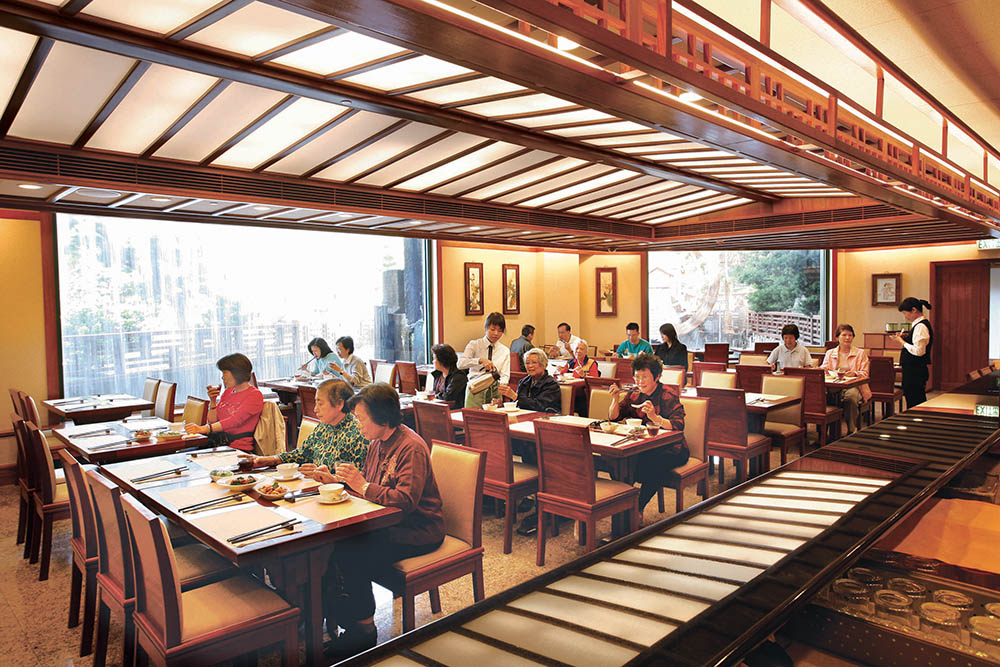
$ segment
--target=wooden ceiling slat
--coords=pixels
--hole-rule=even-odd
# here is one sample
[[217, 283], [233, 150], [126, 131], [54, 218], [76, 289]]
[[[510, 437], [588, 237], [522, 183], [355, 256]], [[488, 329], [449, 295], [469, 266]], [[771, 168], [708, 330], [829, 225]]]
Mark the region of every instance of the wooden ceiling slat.
[[235, 134], [218, 147], [202, 160], [200, 164], [205, 165], [210, 164], [220, 157], [230, 149], [283, 111], [300, 98], [293, 95], [288, 95], [274, 105], [241, 130]]
[[76, 192], [81, 186], [68, 186], [57, 191], [48, 196], [45, 200], [48, 203], [55, 203]]
[[410, 124], [410, 121], [400, 120], [371, 136], [366, 138], [347, 149], [325, 160], [314, 167], [306, 171], [302, 176], [306, 178], [310, 178], [320, 172], [339, 161], [344, 159], [358, 152]]
[[227, 80], [219, 80], [197, 100], [167, 129], [143, 151], [142, 156], [148, 158], [158, 151], [164, 145], [179, 132], [229, 86], [231, 82]]
[[348, 183], [352, 183], [393, 164], [423, 149], [430, 147], [448, 137], [453, 136], [457, 133], [450, 130], [445, 130], [409, 148], [386, 159], [362, 171], [342, 182]]
[[278, 153], [272, 156], [252, 170], [258, 172], [263, 171], [300, 149], [346, 120], [360, 112], [356, 109], [350, 109], [316, 129], [287, 147]]
[[170, 40], [177, 41], [185, 39], [218, 21], [250, 4], [254, 0], [226, 0], [210, 8], [179, 27], [165, 37]]
[[[509, 202], [504, 202], [508, 205], [518, 206], [523, 202], [550, 194], [603, 176], [614, 171], [609, 169], [595, 175], [591, 174], [579, 179], [574, 179], [562, 184], [542, 190]], [[591, 168], [595, 165], [583, 165], [582, 167], [574, 168], [558, 174], [558, 178], [578, 172], [583, 168]], [[503, 194], [491, 197], [483, 201], [489, 201]]]
[[[636, 175], [615, 183], [608, 185], [604, 185], [580, 192], [578, 192], [565, 196], [551, 202], [544, 204], [541, 208], [552, 208], [563, 202], [584, 197], [588, 195], [601, 192], [615, 186], [619, 186], [625, 184], [644, 178], [641, 174]], [[620, 190], [614, 194], [621, 194]]]
[[[505, 196], [517, 190], [534, 186], [543, 181], [555, 178], [560, 178], [567, 175], [570, 175], [576, 172], [593, 167], [594, 165], [584, 163], [561, 171], [554, 175], [542, 176], [533, 181], [516, 185], [511, 185], [505, 189], [479, 200], [483, 202], [490, 202], [495, 199]], [[480, 186], [480, 189], [485, 186]]]
[[[710, 191], [702, 191], [672, 198], [660, 203], [664, 205], [653, 208], [648, 208], [640, 213], [633, 213], [622, 215], [615, 215], [618, 219], [635, 222], [642, 222], [663, 215], [669, 215], [673, 212], [678, 212], [685, 209], [689, 204], [696, 204], [720, 194]], [[679, 202], [673, 200], [680, 199], [685, 196], [690, 196], [690, 199]]]
[[[391, 189], [403, 182], [422, 175], [455, 160], [457, 160], [486, 147], [494, 143], [492, 140], [485, 140], [457, 153], [428, 164], [423, 167], [382, 186], [387, 189]], [[437, 185], [432, 187], [439, 187]]]
[[446, 180], [427, 187], [418, 192], [425, 193], [440, 188], [479, 172], [483, 171], [532, 152], [532, 149], [524, 148], [509, 155], [502, 157], [480, 166], [468, 170]]
[[94, 116], [73, 144], [74, 148], [80, 148], [84, 147], [107, 119], [134, 87], [149, 68], [151, 63], [143, 61], [136, 61], [130, 70], [115, 90]]
[[539, 162], [478, 184], [463, 191], [454, 194], [455, 197], [461, 198], [474, 191], [492, 186], [501, 182], [518, 176], [522, 174], [551, 164], [560, 160], [565, 159], [561, 156], [555, 156], [555, 157]]
[[[648, 193], [632, 194], [658, 184], [653, 183], [644, 182], [629, 188], [624, 189], [601, 197], [596, 197], [586, 201], [581, 201], [569, 207], [563, 207], [567, 210], [572, 210], [583, 207], [594, 207], [589, 210], [598, 210], [613, 205], [622, 205], [648, 195]], [[612, 204], [606, 204], [601, 202], [613, 200], [618, 199]], [[585, 197], [587, 193], [582, 193], [579, 198]], [[679, 185], [675, 185], [672, 187], [679, 187]], [[668, 191], [674, 188], [667, 188]], [[629, 197], [630, 193], [634, 196]]]
[[405, 87], [394, 89], [386, 92], [391, 96], [406, 95], [444, 86], [487, 78], [486, 76], [479, 73], [473, 73], [469, 74], [461, 74], [445, 78]]
[[[579, 105], [572, 104], [566, 106], [534, 111], [502, 115], [489, 116], [492, 121], [504, 121], [525, 119], [562, 113], [584, 110], [586, 108]], [[530, 91], [535, 95], [538, 91]]]
[[87, 7], [93, 0], [70, 0], [59, 9], [60, 13], [67, 16], [74, 16]]
[[253, 206], [249, 203], [240, 203], [230, 206], [215, 211], [208, 214], [215, 217], [228, 215], [236, 211]]
[[251, 59], [254, 62], [264, 62], [277, 59], [296, 51], [326, 40], [340, 33], [345, 33], [345, 30], [336, 26], [329, 26], [318, 30], [299, 38], [285, 43], [259, 54]]
[[389, 55], [367, 63], [331, 74], [326, 77], [328, 81], [335, 81], [361, 74], [390, 65], [420, 57], [422, 54], [414, 52], [409, 52], [401, 54]]
[[13, 90], [3, 114], [0, 118], [0, 137], [6, 136], [14, 120], [19, 112], [34, 81], [41, 69], [55, 41], [46, 37], [41, 37], [35, 45]]
[[170, 205], [160, 210], [163, 212], [172, 212], [183, 208], [196, 203], [203, 201], [201, 198], [188, 198], [184, 200], [175, 204]]
[[471, 98], [440, 105], [438, 107], [442, 109], [451, 109], [485, 103], [538, 95], [537, 91], [529, 89], [523, 89]]

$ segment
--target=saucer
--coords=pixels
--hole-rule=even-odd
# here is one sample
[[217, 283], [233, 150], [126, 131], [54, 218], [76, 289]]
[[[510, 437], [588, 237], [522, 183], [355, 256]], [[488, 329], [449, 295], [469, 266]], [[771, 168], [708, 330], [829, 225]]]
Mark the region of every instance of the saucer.
[[350, 495], [345, 492], [339, 500], [327, 500], [320, 496], [317, 497], [317, 502], [321, 504], [337, 504], [342, 503], [350, 499]]
[[301, 472], [297, 472], [292, 475], [284, 477], [275, 475], [272, 479], [283, 482], [293, 481], [297, 479], [303, 478], [303, 474]]

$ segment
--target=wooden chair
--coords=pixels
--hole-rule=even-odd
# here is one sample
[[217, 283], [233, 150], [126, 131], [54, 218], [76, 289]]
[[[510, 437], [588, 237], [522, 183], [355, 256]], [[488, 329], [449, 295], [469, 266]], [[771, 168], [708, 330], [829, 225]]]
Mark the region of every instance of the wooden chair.
[[706, 343], [703, 358], [703, 362], [714, 363], [720, 363], [728, 366], [729, 356], [729, 343]]
[[969, 381], [975, 380], [980, 378], [981, 374], [979, 370], [974, 370], [967, 372], [966, 376]]
[[519, 354], [514, 353], [510, 353], [510, 370], [513, 371], [524, 372], [524, 369], [521, 363], [521, 359]]
[[250, 382], [251, 385], [256, 388], [260, 388], [259, 387], [258, 381], [256, 377], [255, 371], [251, 371]]
[[18, 392], [21, 399], [22, 411], [23, 418], [29, 423], [41, 428], [39, 414], [35, 400], [32, 396], [22, 391]]
[[701, 374], [701, 382], [699, 386], [735, 389], [737, 385], [737, 374], [723, 371], [703, 371]]
[[400, 393], [413, 394], [419, 389], [419, 379], [415, 362], [408, 361], [397, 361], [395, 364], [395, 371]]
[[205, 664], [219, 662], [276, 643], [283, 643], [282, 664], [288, 667], [298, 667], [298, 610], [251, 576], [239, 575], [198, 588], [182, 592], [175, 562], [165, 528], [156, 516], [127, 494], [120, 497], [131, 530], [136, 585], [136, 601], [133, 615], [138, 649], [156, 664]]
[[174, 422], [174, 409], [177, 383], [160, 381], [156, 396], [154, 411], [154, 415], [169, 422]]
[[[684, 489], [693, 484], [697, 484], [697, 490], [703, 500], [707, 499], [709, 490], [708, 481], [708, 471], [709, 465], [705, 452], [707, 419], [711, 399], [695, 397], [682, 397], [680, 400], [685, 410], [684, 429], [685, 442], [690, 454], [688, 462], [670, 471], [667, 476], [665, 487], [675, 489], [675, 507], [677, 512], [682, 511]], [[665, 511], [663, 492], [662, 487], [658, 492], [658, 507], [660, 514]]]
[[816, 424], [819, 440], [819, 446], [823, 447], [827, 442], [828, 431], [836, 426], [836, 433], [830, 433], [831, 442], [840, 436], [840, 422], [843, 416], [842, 408], [826, 405], [825, 370], [818, 368], [785, 368], [785, 374], [791, 376], [801, 376], [805, 378], [805, 388], [803, 397], [804, 411], [803, 416], [804, 424]]
[[612, 398], [608, 387], [614, 384], [618, 384], [616, 380], [609, 378], [595, 378], [587, 377], [585, 380], [586, 394], [587, 414], [591, 419], [599, 419], [603, 420], [608, 418], [608, 411], [611, 404]]
[[298, 428], [298, 433], [296, 445], [296, 448], [300, 447], [320, 422], [316, 419], [312, 417], [306, 417], [304, 416]]
[[708, 371], [723, 372], [727, 370], [728, 365], [724, 363], [706, 362], [701, 362], [695, 361], [692, 366], [693, 380], [694, 386], [701, 386], [701, 376], [703, 372]]
[[508, 383], [508, 385], [516, 391], [518, 385], [523, 378], [529, 375], [525, 372], [519, 372], [511, 371]]
[[560, 385], [560, 397], [561, 401], [560, 406], [560, 415], [570, 415], [573, 411], [573, 387], [566, 385]]
[[633, 378], [632, 359], [619, 358], [614, 360], [615, 366], [615, 372], [613, 377], [626, 383], [631, 382]]
[[767, 360], [769, 355], [763, 354], [756, 354], [745, 352], [741, 352], [738, 364], [746, 365], [769, 366]]
[[[804, 402], [767, 412], [762, 432], [773, 440], [771, 441], [780, 447], [781, 465], [787, 463], [787, 452], [791, 445], [798, 444], [800, 456], [805, 456], [805, 432], [803, 426]], [[767, 375], [763, 377], [761, 393], [802, 398], [804, 393], [805, 381], [801, 377]]]
[[[742, 483], [748, 477], [750, 464], [755, 461], [759, 462], [759, 473], [766, 472], [769, 468], [769, 458], [771, 439], [763, 434], [748, 434], [745, 392], [741, 389], [733, 389], [697, 387], [697, 396], [711, 398], [710, 410], [708, 419], [706, 453], [708, 457], [717, 456], [723, 459], [733, 459], [737, 475], [737, 483]], [[719, 483], [724, 486], [724, 462], [719, 463]]]
[[373, 382], [377, 383], [381, 382], [389, 384], [395, 388], [397, 382], [396, 377], [396, 367], [394, 363], [382, 360], [371, 360]]
[[616, 378], [617, 372], [617, 363], [613, 360], [611, 361], [597, 361], [599, 372], [599, 377], [611, 379]]
[[29, 461], [26, 442], [26, 431], [23, 418], [18, 414], [12, 413], [10, 417], [14, 432], [17, 450], [16, 465], [16, 483], [18, 487], [19, 500], [18, 523], [16, 538], [16, 544], [25, 544], [23, 557], [28, 558], [28, 546], [30, 542], [29, 527], [33, 510], [33, 503], [32, 494], [34, 489], [31, 482], [32, 477], [29, 470]]
[[187, 396], [181, 422], [184, 423], [190, 423], [200, 425], [206, 425], [209, 411], [209, 401], [192, 396]]
[[[144, 381], [142, 395], [143, 399], [155, 405], [158, 390], [160, 382], [158, 378], [147, 377]], [[145, 417], [153, 417], [153, 410], [144, 410], [137, 413], [135, 413]]]
[[80, 624], [81, 592], [85, 593], [83, 605], [84, 612], [80, 648], [80, 657], [91, 654], [96, 612], [96, 577], [98, 569], [98, 542], [95, 516], [91, 497], [84, 481], [83, 468], [69, 452], [61, 450], [58, 454], [65, 472], [71, 513], [72, 533], [70, 541], [72, 556], [72, 567], [68, 627], [73, 628]]
[[825, 350], [829, 350], [830, 349], [838, 346], [839, 345], [839, 341], [835, 340], [830, 340], [832, 341], [825, 341], [824, 346]]
[[891, 358], [886, 356], [870, 357], [869, 382], [869, 387], [872, 393], [871, 403], [877, 402], [881, 404], [881, 414], [883, 419], [895, 414], [895, 404], [899, 402], [899, 409], [902, 410], [903, 391], [895, 387], [895, 378], [896, 372]]
[[428, 590], [433, 613], [440, 613], [441, 606], [438, 586], [468, 574], [472, 576], [474, 601], [478, 602], [484, 598], [483, 548], [481, 539], [482, 503], [487, 454], [435, 440], [431, 452], [431, 464], [441, 497], [446, 530], [446, 535], [441, 546], [431, 553], [396, 562], [388, 577], [377, 577], [380, 583], [402, 597], [403, 617], [403, 631], [408, 632], [415, 627], [414, 597]]
[[538, 469], [535, 465], [513, 462], [508, 416], [502, 413], [463, 409], [466, 446], [486, 453], [484, 495], [505, 501], [505, 524], [503, 554], [511, 553], [513, 526], [516, 520], [517, 505], [520, 500], [537, 492], [538, 488]]
[[[104, 667], [106, 661], [110, 614], [111, 609], [116, 609], [124, 621], [123, 665], [133, 665], [135, 631], [132, 617], [135, 604], [135, 586], [133, 554], [125, 515], [121, 500], [122, 493], [120, 488], [94, 470], [89, 470], [84, 474], [87, 492], [93, 504], [99, 556], [97, 578], [97, 638], [94, 661], [95, 667]], [[171, 540], [177, 573], [182, 591], [208, 584], [237, 573], [237, 569], [230, 563], [199, 543], [191, 542], [180, 544], [186, 537]]]
[[762, 380], [765, 375], [771, 375], [771, 371], [769, 366], [763, 365], [745, 364], [741, 363], [735, 366], [736, 374], [736, 386], [749, 393], [761, 393]]
[[22, 402], [19, 396], [20, 391], [14, 388], [9, 388], [9, 392], [14, 409], [14, 413], [18, 416], [23, 418], [23, 409]]
[[317, 388], [301, 384], [298, 388], [298, 393], [301, 404], [303, 418], [307, 417], [316, 418], [315, 407], [316, 396]]
[[660, 377], [660, 382], [664, 384], [668, 384], [677, 386], [683, 388], [686, 383], [686, 372], [683, 367], [675, 366], [668, 367], [664, 367]]
[[754, 347], [754, 353], [759, 354], [768, 354], [780, 344], [776, 341], [768, 341], [766, 342], [755, 342]]
[[537, 499], [538, 533], [536, 565], [544, 566], [546, 537], [548, 524], [547, 515], [566, 517], [581, 522], [580, 543], [585, 545], [587, 552], [593, 551], [596, 544], [595, 526], [598, 520], [624, 512], [628, 514], [629, 531], [636, 530], [639, 513], [638, 504], [639, 489], [624, 483], [596, 477], [589, 430], [585, 427], [548, 421], [539, 420], [534, 422], [537, 439], [539, 470]]
[[27, 423], [25, 428], [28, 459], [32, 475], [34, 513], [31, 518], [30, 564], [38, 563], [41, 558], [39, 573], [39, 581], [44, 581], [48, 579], [51, 551], [53, 522], [71, 518], [68, 487], [64, 484], [57, 484], [52, 456], [45, 437], [35, 424]]
[[455, 429], [451, 419], [451, 414], [448, 406], [440, 403], [426, 401], [414, 400], [412, 403], [414, 411], [414, 418], [417, 433], [423, 438], [429, 449], [430, 449], [434, 440], [455, 444]]

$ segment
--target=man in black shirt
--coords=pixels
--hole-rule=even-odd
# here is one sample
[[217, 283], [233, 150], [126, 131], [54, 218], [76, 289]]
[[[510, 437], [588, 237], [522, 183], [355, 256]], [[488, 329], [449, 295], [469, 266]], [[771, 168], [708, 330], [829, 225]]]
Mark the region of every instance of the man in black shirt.
[[535, 333], [535, 327], [529, 324], [522, 326], [521, 336], [513, 341], [510, 346], [510, 354], [519, 356], [520, 368], [524, 370], [524, 353], [533, 348], [533, 340]]
[[561, 392], [559, 384], [547, 371], [548, 357], [540, 348], [534, 348], [525, 353], [525, 368], [528, 375], [519, 382], [516, 392], [508, 385], [501, 385], [499, 389], [502, 396], [506, 399], [511, 401], [516, 400], [520, 409], [554, 413], [559, 413], [561, 406]]

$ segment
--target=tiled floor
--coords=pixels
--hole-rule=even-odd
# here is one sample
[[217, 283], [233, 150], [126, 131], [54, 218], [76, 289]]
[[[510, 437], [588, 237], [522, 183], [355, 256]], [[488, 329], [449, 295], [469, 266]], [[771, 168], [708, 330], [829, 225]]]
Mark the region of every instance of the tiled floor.
[[[38, 569], [21, 558], [22, 547], [15, 545], [17, 514], [17, 498], [15, 486], [0, 487], [0, 656], [4, 667], [27, 665], [92, 665], [92, 657], [79, 658], [80, 628], [67, 629], [70, 576], [69, 520], [58, 523], [54, 532], [52, 564], [49, 581], [37, 582]], [[577, 545], [572, 528], [566, 523], [559, 537], [549, 539], [544, 570], [535, 565], [535, 537], [514, 536], [512, 554], [502, 554], [503, 520], [495, 517], [489, 507], [484, 511], [483, 540], [485, 548], [485, 583], [487, 595], [494, 594], [575, 558], [583, 553], [583, 548]], [[380, 642], [401, 634], [400, 602], [392, 599], [388, 591], [377, 588], [377, 621]], [[443, 614], [453, 612], [472, 603], [471, 578], [466, 577], [441, 587]], [[674, 492], [668, 489], [666, 493], [666, 514], [657, 512], [655, 497], [646, 508], [642, 522], [650, 524], [674, 513]], [[120, 620], [112, 617], [108, 665], [120, 664], [121, 629]], [[417, 625], [421, 625], [433, 619], [426, 596], [417, 599], [416, 612]], [[686, 493], [685, 506], [689, 507], [700, 499], [691, 489]], [[610, 529], [610, 520], [599, 526], [598, 535], [606, 535]], [[772, 450], [771, 466], [779, 465], [778, 450]], [[717, 477], [712, 477], [711, 490], [714, 495], [718, 490]], [[277, 664], [274, 655], [261, 661], [267, 664]], [[731, 463], [727, 468], [728, 481], [733, 481]]]

